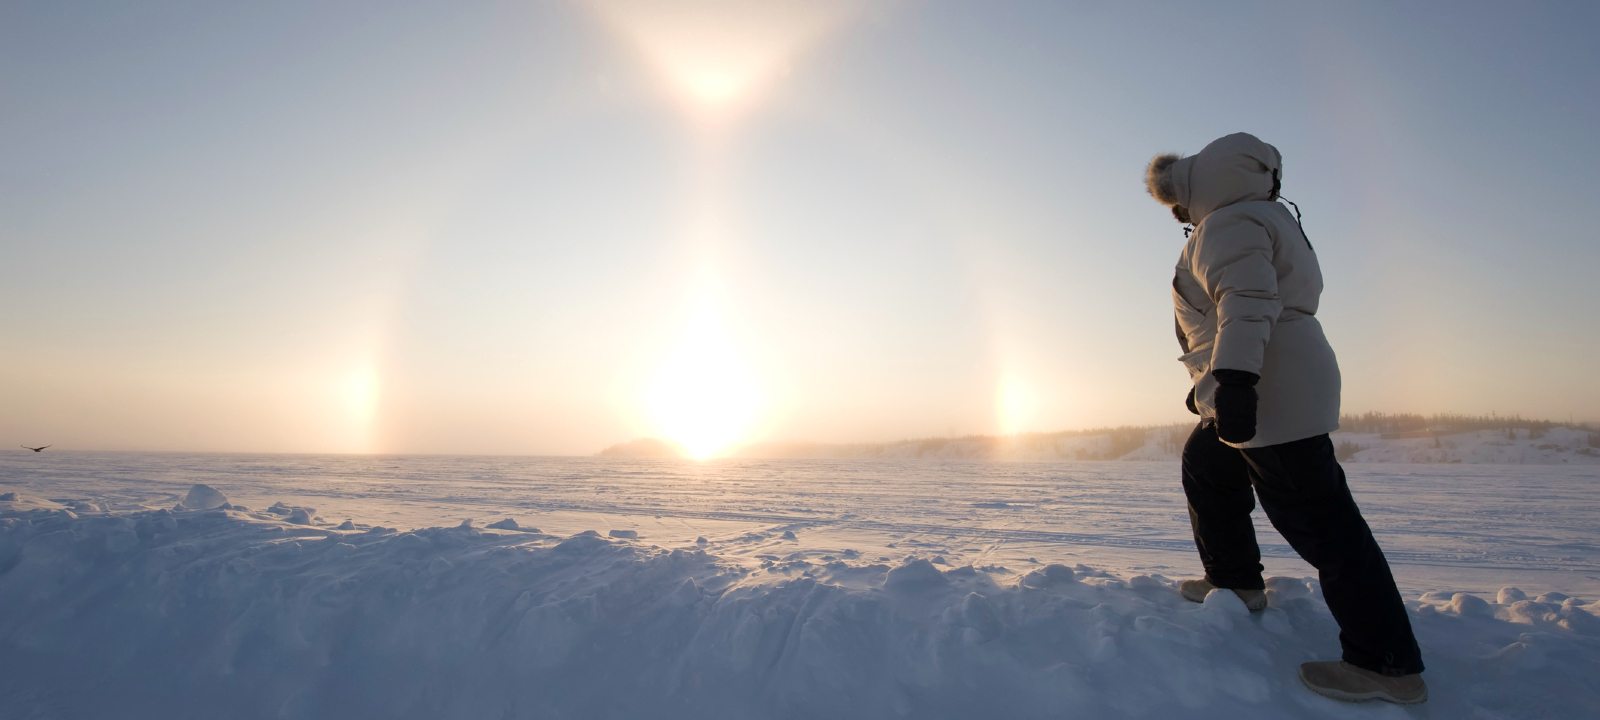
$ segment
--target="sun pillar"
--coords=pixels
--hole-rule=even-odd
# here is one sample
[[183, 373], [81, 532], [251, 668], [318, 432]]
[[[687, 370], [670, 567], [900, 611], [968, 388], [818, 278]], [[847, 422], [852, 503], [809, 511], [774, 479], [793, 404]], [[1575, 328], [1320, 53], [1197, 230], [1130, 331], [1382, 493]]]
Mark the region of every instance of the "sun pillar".
[[726, 185], [728, 139], [738, 118], [754, 106], [771, 83], [786, 73], [790, 60], [844, 19], [846, 5], [836, 0], [596, 0], [590, 4], [611, 31], [637, 52], [693, 127], [697, 147], [694, 177], [692, 224], [687, 234], [686, 317], [679, 318], [679, 338], [667, 353], [644, 394], [649, 420], [657, 434], [679, 443], [697, 458], [711, 457], [733, 444], [747, 439], [763, 408], [759, 384], [745, 353], [751, 339], [736, 334], [728, 311], [740, 304], [727, 298], [725, 247], [734, 239]]

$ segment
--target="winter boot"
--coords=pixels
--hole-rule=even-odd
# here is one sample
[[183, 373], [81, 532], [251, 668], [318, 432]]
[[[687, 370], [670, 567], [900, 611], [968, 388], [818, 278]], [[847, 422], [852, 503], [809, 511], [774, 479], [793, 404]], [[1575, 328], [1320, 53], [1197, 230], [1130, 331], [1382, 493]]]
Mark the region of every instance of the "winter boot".
[[[1207, 595], [1213, 590], [1218, 589], [1206, 579], [1184, 580], [1180, 585], [1180, 595], [1191, 602], [1203, 603]], [[1233, 589], [1232, 591], [1242, 600], [1250, 611], [1258, 611], [1264, 609], [1269, 602], [1264, 590], [1253, 590]]]
[[1428, 690], [1419, 673], [1395, 677], [1387, 676], [1348, 664], [1342, 661], [1307, 662], [1300, 666], [1299, 675], [1303, 683], [1314, 692], [1333, 699], [1352, 702], [1376, 699], [1403, 705], [1421, 704], [1428, 699]]

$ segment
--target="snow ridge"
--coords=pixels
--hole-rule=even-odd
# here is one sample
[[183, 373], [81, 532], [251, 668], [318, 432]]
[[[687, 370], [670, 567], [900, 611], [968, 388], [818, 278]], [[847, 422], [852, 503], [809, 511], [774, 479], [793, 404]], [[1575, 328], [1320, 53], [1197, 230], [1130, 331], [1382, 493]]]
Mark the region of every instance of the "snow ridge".
[[[588, 531], [561, 538], [526, 528], [495, 532], [465, 524], [402, 533], [365, 525], [308, 525], [226, 504], [214, 509], [79, 513], [24, 497], [0, 505], [0, 701], [8, 715], [134, 717], [650, 718], [1293, 717], [1345, 717], [1353, 708], [1305, 692], [1293, 674], [1299, 662], [1337, 655], [1336, 631], [1314, 579], [1272, 578], [1269, 609], [1251, 615], [1231, 593], [1214, 593], [1203, 605], [1182, 601], [1168, 578], [1053, 565], [1023, 574], [999, 567], [945, 569], [914, 555], [893, 564], [855, 560], [769, 559], [758, 567], [707, 551], [705, 542], [671, 549]], [[1408, 603], [1427, 657], [1437, 717], [1577, 717], [1600, 705], [1600, 604], [1506, 588], [1493, 599], [1439, 591]]]

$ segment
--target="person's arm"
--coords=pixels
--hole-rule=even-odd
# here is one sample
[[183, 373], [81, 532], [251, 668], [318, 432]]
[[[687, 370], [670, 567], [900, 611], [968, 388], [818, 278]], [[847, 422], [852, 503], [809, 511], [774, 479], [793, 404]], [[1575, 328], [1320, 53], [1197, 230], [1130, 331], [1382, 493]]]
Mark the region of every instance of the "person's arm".
[[1214, 400], [1220, 437], [1227, 442], [1242, 443], [1255, 437], [1256, 393], [1254, 388], [1264, 361], [1265, 349], [1282, 308], [1278, 292], [1272, 242], [1264, 227], [1248, 216], [1239, 214], [1213, 218], [1196, 252], [1195, 274], [1217, 307], [1218, 331], [1213, 349], [1211, 369], [1219, 384]]
[[[1182, 328], [1181, 323], [1175, 315], [1174, 321], [1175, 329], [1178, 341], [1182, 352], [1186, 354], [1190, 351], [1188, 339], [1186, 334]], [[1192, 385], [1188, 392], [1185, 402], [1186, 408], [1192, 413], [1196, 415], [1200, 414], [1195, 403], [1194, 390]], [[1174, 284], [1176, 289], [1176, 278]]]

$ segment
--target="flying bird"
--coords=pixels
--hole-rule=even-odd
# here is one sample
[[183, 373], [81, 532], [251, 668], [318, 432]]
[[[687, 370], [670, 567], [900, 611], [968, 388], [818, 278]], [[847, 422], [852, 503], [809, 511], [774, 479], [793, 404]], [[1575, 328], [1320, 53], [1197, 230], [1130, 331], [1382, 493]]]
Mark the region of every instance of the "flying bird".
[[51, 446], [47, 444], [46, 446], [36, 447], [20, 446], [33, 451], [37, 453]]

